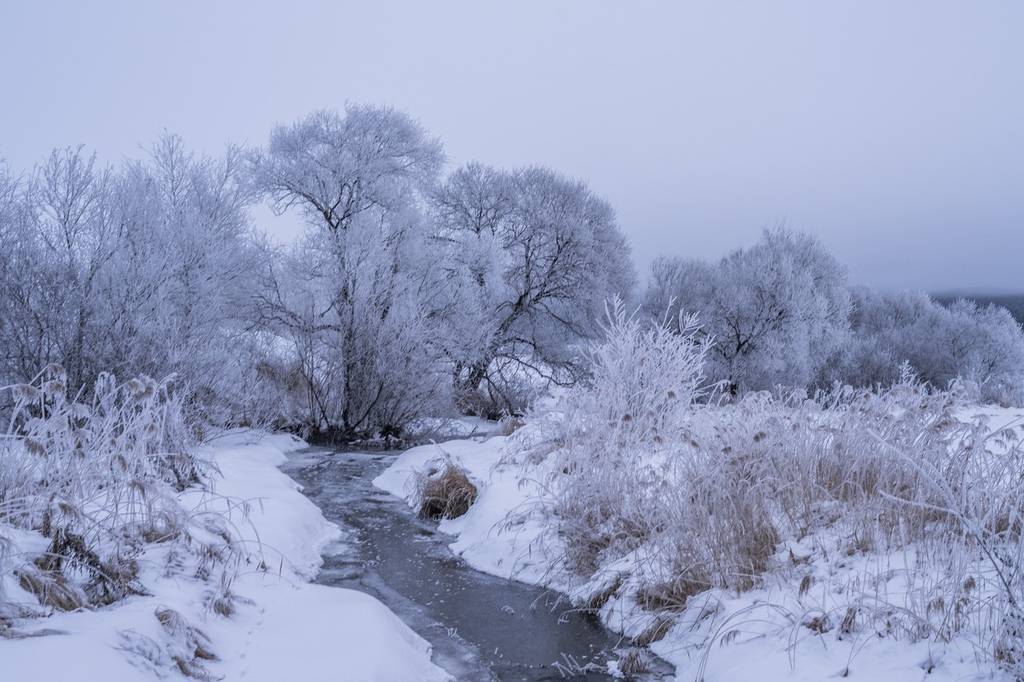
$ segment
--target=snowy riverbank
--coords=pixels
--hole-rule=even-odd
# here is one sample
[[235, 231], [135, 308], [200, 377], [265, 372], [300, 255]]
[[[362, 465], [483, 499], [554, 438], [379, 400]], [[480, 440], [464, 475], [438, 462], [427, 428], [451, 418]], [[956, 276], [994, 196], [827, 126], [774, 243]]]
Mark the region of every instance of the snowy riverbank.
[[[716, 682], [751, 679], [812, 681], [836, 677], [867, 680], [1003, 680], [1011, 677], [995, 669], [990, 655], [965, 632], [940, 642], [933, 637], [882, 636], [874, 628], [830, 620], [830, 610], [845, 611], [852, 590], [896, 612], [901, 602], [925, 594], [930, 577], [916, 568], [914, 546], [898, 551], [840, 551], [814, 543], [824, 536], [779, 541], [771, 567], [757, 588], [738, 593], [715, 589], [694, 595], [681, 610], [644, 609], [637, 601], [639, 559], [628, 557], [601, 567], [586, 580], [558, 565], [562, 555], [554, 521], [539, 503], [554, 457], [525, 457], [521, 438], [529, 433], [518, 432], [515, 436], [452, 441], [408, 449], [373, 484], [416, 505], [416, 481], [446, 457], [465, 472], [478, 489], [478, 497], [465, 516], [442, 521], [439, 529], [456, 537], [450, 548], [475, 568], [502, 577], [547, 586], [567, 594], [575, 606], [594, 608], [609, 628], [641, 641], [652, 640], [651, 650], [676, 667], [678, 680]], [[964, 418], [984, 413], [993, 432], [1008, 427], [1020, 434], [1021, 411], [987, 408], [971, 410]], [[848, 541], [837, 536], [831, 540], [840, 547]]]
[[[238, 542], [244, 544], [247, 560], [239, 566], [227, 591], [228, 607], [213, 598], [220, 593], [217, 576], [198, 577], [194, 570], [175, 570], [174, 548], [170, 543], [149, 545], [139, 560], [139, 581], [150, 594], [130, 597], [105, 608], [53, 613], [45, 617], [17, 619], [10, 621], [25, 638], [0, 638], [0, 678], [13, 680], [37, 678], [54, 681], [143, 680], [180, 677], [174, 657], [178, 648], [195, 646], [195, 637], [206, 636], [203, 645], [216, 660], [203, 660], [205, 670], [215, 679], [277, 682], [281, 680], [369, 682], [441, 681], [450, 677], [431, 663], [429, 646], [376, 599], [356, 591], [310, 584], [321, 562], [321, 549], [342, 535], [277, 467], [287, 459], [285, 453], [305, 446], [304, 442], [289, 436], [236, 432], [221, 436], [206, 447], [206, 453], [220, 471], [212, 494], [189, 489], [181, 496], [195, 526], [210, 512], [228, 513]], [[13, 537], [9, 553], [26, 561], [47, 546], [43, 537], [0, 526], [0, 534]], [[3, 575], [3, 588], [10, 602], [35, 609], [37, 602], [12, 575]], [[200, 635], [184, 635], [155, 614], [174, 611]], [[54, 631], [44, 636], [30, 636], [45, 630]]]

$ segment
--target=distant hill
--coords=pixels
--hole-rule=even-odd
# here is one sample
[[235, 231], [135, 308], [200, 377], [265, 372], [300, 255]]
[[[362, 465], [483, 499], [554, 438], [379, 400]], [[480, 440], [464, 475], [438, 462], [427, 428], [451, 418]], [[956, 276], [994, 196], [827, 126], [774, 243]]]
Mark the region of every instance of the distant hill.
[[979, 294], [951, 292], [932, 294], [935, 300], [944, 305], [948, 305], [954, 301], [961, 298], [972, 301], [980, 305], [995, 304], [1007, 308], [1019, 323], [1024, 324], [1024, 293], [1018, 294]]

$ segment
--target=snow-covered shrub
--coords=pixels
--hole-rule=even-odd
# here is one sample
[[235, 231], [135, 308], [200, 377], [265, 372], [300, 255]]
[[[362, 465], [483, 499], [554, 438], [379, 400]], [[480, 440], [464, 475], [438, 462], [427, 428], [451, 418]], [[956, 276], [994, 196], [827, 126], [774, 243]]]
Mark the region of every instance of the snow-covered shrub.
[[652, 503], [667, 456], [676, 443], [688, 441], [688, 417], [693, 402], [707, 393], [702, 367], [710, 343], [699, 338], [695, 317], [683, 319], [678, 331], [666, 324], [654, 325], [636, 314], [628, 314], [620, 301], [608, 306], [604, 341], [591, 348], [591, 378], [564, 398], [565, 417], [554, 423], [558, 445], [555, 478], [550, 487], [557, 492], [554, 507], [566, 545], [568, 562], [578, 571], [592, 571], [610, 555], [622, 555], [649, 540], [656, 524], [651, 518]]
[[1009, 606], [1001, 620], [994, 650], [994, 658], [1002, 668], [1013, 674], [1015, 680], [1024, 679], [1024, 608], [1019, 604]]
[[191, 406], [222, 422], [238, 417], [226, 396], [234, 393], [239, 380], [254, 365], [241, 363], [250, 325], [247, 302], [260, 264], [247, 209], [253, 198], [238, 150], [230, 149], [220, 158], [198, 157], [188, 153], [179, 137], [164, 136], [151, 149], [148, 158], [107, 169], [80, 148], [57, 149], [29, 177], [15, 181], [0, 175], [0, 357], [0, 385], [29, 382], [47, 365], [55, 362], [66, 369], [69, 392], [90, 391], [102, 371], [115, 371], [122, 376], [178, 374]]
[[[356, 220], [342, 233], [309, 233], [267, 276], [259, 309], [269, 333], [277, 340], [272, 357], [287, 409], [284, 416], [313, 429], [313, 438], [318, 431], [347, 438], [378, 435], [395, 436], [414, 418], [444, 410], [448, 403], [448, 381], [432, 341], [434, 328], [424, 305], [419, 280], [405, 269], [407, 254], [383, 244], [396, 241], [375, 221]], [[338, 287], [343, 287], [346, 296], [339, 298]]]
[[[850, 585], [839, 581], [830, 586], [829, 597], [817, 607], [833, 623], [847, 622], [844, 628], [910, 639], [944, 641], [965, 633], [985, 641], [991, 654], [1008, 638], [1001, 624], [1013, 614], [1024, 592], [1016, 568], [1022, 558], [1020, 530], [1024, 503], [1024, 451], [1014, 432], [991, 432], [983, 420], [964, 422], [961, 417], [966, 397], [955, 384], [950, 392], [938, 392], [905, 376], [897, 385], [879, 392], [843, 389], [808, 400], [768, 400], [753, 409], [725, 408], [715, 429], [732, 447], [741, 448], [753, 429], [759, 443], [744, 448], [755, 463], [753, 490], [765, 495], [772, 517], [789, 545], [789, 561], [806, 580], [822, 579], [812, 565], [836, 560], [828, 557], [879, 557], [867, 565], [914, 564], [914, 570], [907, 574], [881, 569]], [[785, 558], [776, 557], [777, 569], [787, 566]]]
[[[181, 507], [176, 494], [207, 479], [211, 466], [193, 453], [191, 429], [185, 420], [180, 398], [170, 382], [140, 377], [119, 384], [110, 374], [101, 374], [87, 400], [80, 401], [68, 393], [66, 372], [58, 366], [49, 366], [32, 382], [6, 388], [14, 403], [7, 432], [0, 439], [0, 531], [6, 526], [36, 532], [49, 541], [48, 549], [39, 557], [23, 557], [15, 569], [22, 587], [36, 596], [42, 604], [62, 609], [109, 603], [146, 590], [139, 582], [138, 558], [147, 542], [177, 542], [198, 556], [206, 552], [211, 564], [222, 563], [231, 555], [193, 536], [189, 514]], [[204, 521], [211, 529], [219, 523], [211, 515]], [[226, 537], [226, 523], [212, 533]]]
[[[841, 387], [810, 398], [804, 393], [750, 393], [726, 404], [704, 399], [702, 370], [708, 342], [690, 321], [682, 321], [679, 334], [644, 324], [614, 308], [604, 341], [593, 348], [593, 380], [568, 393], [553, 411], [514, 434], [507, 459], [532, 466], [547, 458], [550, 474], [539, 502], [552, 516], [564, 567], [590, 585], [581, 604], [599, 605], [613, 596], [656, 614], [685, 612], [695, 594], [734, 593], [782, 582], [786, 613], [803, 608], [814, 632], [873, 632], [880, 636], [945, 641], [963, 634], [984, 642], [990, 654], [1010, 667], [1020, 644], [1014, 617], [1024, 592], [1019, 570], [1024, 509], [1024, 450], [1013, 431], [990, 432], [984, 420], [963, 421], [969, 395], [961, 383], [938, 392], [905, 370], [894, 386], [878, 391]], [[642, 641], [665, 633], [673, 616], [660, 615], [640, 637]], [[848, 564], [861, 565], [860, 574], [839, 570]], [[808, 591], [815, 581], [827, 581], [821, 591]]]

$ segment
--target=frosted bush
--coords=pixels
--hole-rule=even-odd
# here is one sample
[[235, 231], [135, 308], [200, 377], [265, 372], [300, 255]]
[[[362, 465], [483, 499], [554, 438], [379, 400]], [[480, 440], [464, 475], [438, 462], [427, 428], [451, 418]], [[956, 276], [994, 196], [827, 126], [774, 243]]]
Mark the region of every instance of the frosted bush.
[[[13, 401], [6, 432], [0, 439], [0, 524], [37, 532], [50, 541], [46, 552], [33, 560], [22, 557], [14, 568], [23, 586], [45, 605], [66, 610], [90, 604], [108, 604], [130, 594], [143, 593], [137, 561], [146, 543], [173, 541], [217, 562], [230, 556], [193, 537], [192, 519], [179, 503], [177, 493], [206, 481], [211, 465], [192, 452], [193, 438], [172, 382], [140, 377], [119, 384], [110, 374], [101, 374], [85, 402], [67, 394], [67, 375], [61, 367], [49, 366], [32, 382], [6, 388]], [[229, 533], [222, 527], [218, 533], [227, 539]]]
[[[966, 633], [1009, 667], [1020, 649], [1016, 616], [1022, 595], [1020, 534], [1024, 512], [1024, 451], [1015, 432], [991, 432], [983, 419], [967, 423], [959, 418], [969, 401], [966, 385], [955, 382], [948, 391], [935, 391], [905, 368], [897, 383], [879, 392], [841, 387], [809, 397], [804, 393], [752, 393], [727, 404], [710, 400], [702, 374], [707, 345], [692, 318], [680, 321], [680, 334], [668, 334], [665, 326], [645, 325], [616, 306], [610, 309], [605, 340], [592, 348], [593, 379], [567, 394], [554, 411], [513, 435], [509, 459], [535, 463], [550, 457], [550, 474], [541, 503], [554, 518], [566, 569], [652, 612], [682, 612], [694, 595], [712, 590], [740, 592], [779, 580], [813, 584], [815, 563], [874, 556], [876, 565], [911, 564], [916, 568], [897, 579], [881, 568], [852, 584], [834, 584], [817, 605], [793, 583], [791, 598], [801, 608], [816, 609], [818, 633], [837, 627], [898, 637], [944, 641]], [[609, 567], [629, 573], [608, 586], [597, 574]]]
[[[594, 568], [607, 551], [625, 552], [648, 535], [647, 526], [652, 490], [658, 479], [658, 469], [666, 463], [663, 457], [675, 444], [687, 438], [690, 405], [708, 393], [702, 372], [710, 341], [699, 339], [696, 317], [681, 319], [678, 333], [668, 324], [654, 325], [635, 314], [628, 314], [620, 300], [608, 305], [604, 341], [590, 349], [592, 372], [586, 384], [570, 392], [562, 402], [565, 417], [552, 424], [560, 431], [556, 480], [551, 485], [557, 492], [555, 512], [561, 520], [571, 564], [581, 569]], [[640, 458], [641, 452], [652, 458]]]
[[915, 570], [899, 578], [890, 590], [893, 574], [882, 567], [865, 575], [859, 586], [836, 584], [834, 595], [818, 607], [835, 623], [848, 621], [879, 635], [945, 641], [961, 633], [985, 642], [988, 652], [994, 652], [1000, 624], [1012, 612], [1022, 593], [1016, 567], [1021, 559], [1020, 522], [1024, 499], [1024, 453], [1015, 432], [991, 432], [983, 420], [967, 423], [958, 418], [964, 407], [964, 395], [956, 384], [950, 392], [937, 392], [905, 376], [901, 382], [880, 393], [842, 388], [810, 400], [764, 399], [761, 404], [723, 408], [715, 417], [713, 444], [749, 462], [750, 492], [761, 496], [782, 538], [813, 550], [800, 558], [775, 556], [775, 569], [788, 570], [801, 561], [829, 561], [828, 557], [876, 556], [878, 566], [911, 563]]
[[189, 406], [226, 422], [238, 416], [229, 396], [252, 366], [246, 347], [253, 324], [247, 304], [262, 266], [247, 210], [254, 198], [237, 149], [229, 149], [220, 159], [191, 155], [179, 138], [167, 134], [149, 149], [146, 159], [108, 168], [81, 148], [58, 149], [23, 179], [6, 179], [0, 169], [0, 349], [0, 386], [16, 382], [28, 383], [49, 363], [60, 363], [66, 370], [69, 393], [89, 392], [102, 371], [113, 368], [127, 376], [177, 374], [191, 395]]

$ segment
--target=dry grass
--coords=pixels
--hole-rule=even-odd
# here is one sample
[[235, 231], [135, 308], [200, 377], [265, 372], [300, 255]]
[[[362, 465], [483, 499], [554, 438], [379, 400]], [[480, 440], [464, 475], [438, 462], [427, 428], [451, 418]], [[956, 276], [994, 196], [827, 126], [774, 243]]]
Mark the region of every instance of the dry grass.
[[[235, 541], [231, 519], [211, 511], [193, 514], [182, 507], [177, 493], [191, 486], [202, 486], [212, 467], [192, 453], [191, 427], [172, 384], [142, 377], [118, 384], [110, 375], [101, 376], [88, 402], [67, 394], [64, 370], [52, 365], [31, 383], [7, 387], [14, 406], [6, 416], [6, 432], [0, 435], [0, 573], [15, 573], [21, 587], [34, 596], [43, 609], [28, 615], [45, 616], [50, 609], [67, 611], [107, 606], [131, 595], [148, 593], [138, 577], [147, 544], [173, 543], [168, 555], [167, 575], [194, 570], [198, 578], [220, 576], [221, 584], [210, 606], [214, 612], [229, 616], [232, 609], [230, 585], [244, 554]], [[205, 674], [193, 659], [206, 650], [198, 646], [169, 655], [163, 645], [128, 636], [125, 646], [138, 651], [162, 675], [170, 668], [201, 679]], [[12, 527], [35, 531], [50, 542], [38, 557], [7, 551], [2, 529]], [[0, 592], [0, 615], [15, 608]], [[167, 628], [178, 624], [167, 614], [160, 620]]]
[[88, 602], [86, 595], [80, 589], [66, 581], [62, 575], [25, 568], [16, 572], [21, 588], [35, 596], [41, 605], [63, 611], [73, 611], [84, 608]]
[[[561, 402], [562, 419], [548, 419], [520, 431], [512, 439], [524, 446], [519, 461], [536, 463], [535, 452], [554, 459], [543, 499], [564, 549], [563, 564], [586, 579], [618, 561], [628, 558], [632, 573], [622, 586], [641, 607], [669, 618], [685, 610], [693, 596], [714, 589], [738, 593], [792, 576], [792, 598], [806, 602], [826, 588], [811, 590], [810, 565], [819, 561], [840, 568], [863, 558], [904, 557], [914, 568], [901, 574], [898, 597], [886, 594], [886, 575], [865, 571], [818, 606], [808, 628], [843, 634], [873, 630], [880, 636], [943, 641], [967, 635], [1004, 667], [1018, 673], [1024, 659], [1018, 604], [1024, 603], [1024, 554], [1020, 543], [1024, 519], [1024, 449], [1015, 433], [991, 433], [984, 422], [964, 423], [957, 417], [966, 397], [958, 387], [938, 392], [907, 377], [889, 389], [873, 391], [838, 388], [809, 400], [805, 395], [754, 394], [729, 404], [710, 403], [700, 398], [702, 347], [684, 334], [674, 339], [626, 320], [612, 321], [607, 340], [595, 353], [594, 379]], [[787, 554], [782, 543], [802, 543], [809, 555]]]
[[184, 676], [196, 679], [206, 679], [210, 677], [203, 667], [203, 662], [219, 660], [214, 652], [210, 639], [204, 632], [193, 626], [177, 611], [169, 608], [158, 608], [155, 613], [157, 619], [167, 634], [178, 646], [173, 655], [174, 660], [179, 670]]
[[156, 639], [132, 630], [120, 631], [120, 647], [138, 667], [152, 671], [157, 678], [164, 679], [177, 673], [186, 678], [204, 681], [218, 680], [222, 678], [211, 674], [205, 667], [207, 662], [220, 660], [213, 650], [211, 641], [205, 633], [194, 626], [178, 611], [165, 607], [158, 607], [154, 614], [162, 629]]
[[432, 519], [452, 519], [464, 515], [475, 501], [478, 493], [476, 486], [471, 482], [465, 472], [457, 466], [450, 459], [446, 459], [437, 466], [430, 468], [418, 481], [418, 512], [421, 518]]
[[504, 415], [499, 421], [501, 428], [500, 435], [509, 437], [525, 425], [525, 421], [521, 417], [513, 415]]
[[632, 647], [615, 652], [620, 656], [618, 662], [618, 669], [620, 673], [628, 678], [646, 673], [650, 671], [652, 660], [651, 654], [645, 649], [637, 647]]

